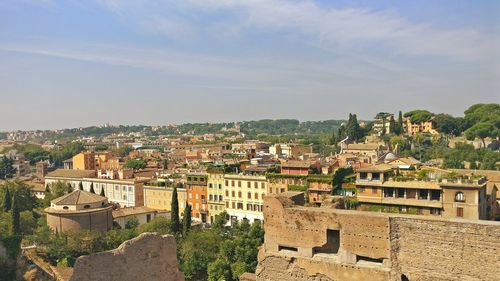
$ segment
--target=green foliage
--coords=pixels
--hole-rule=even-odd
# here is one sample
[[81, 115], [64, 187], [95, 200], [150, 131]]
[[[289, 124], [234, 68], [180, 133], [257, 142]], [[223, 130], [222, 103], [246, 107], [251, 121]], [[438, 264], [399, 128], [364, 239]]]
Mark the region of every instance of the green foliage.
[[130, 152], [134, 150], [133, 146], [125, 145], [113, 150], [113, 154], [117, 156], [122, 157], [128, 156]]
[[222, 258], [217, 258], [214, 262], [210, 263], [208, 267], [208, 280], [211, 281], [220, 281], [224, 280], [226, 281], [233, 280], [232, 273], [231, 264], [226, 260]]
[[104, 188], [101, 188], [100, 195], [101, 196], [105, 197], [105, 193]]
[[424, 122], [429, 121], [432, 119], [433, 115], [432, 113], [426, 110], [412, 110], [414, 111], [407, 112], [403, 115], [406, 117], [409, 117], [411, 122], [415, 124], [416, 123], [420, 123]]
[[181, 227], [179, 217], [179, 213], [178, 194], [177, 187], [174, 187], [173, 194], [172, 192], [171, 215], [171, 229], [172, 233], [176, 234], [180, 233]]
[[3, 207], [4, 212], [6, 212], [10, 211], [12, 203], [11, 198], [10, 192], [8, 186], [6, 186], [3, 198], [2, 209]]
[[30, 163], [32, 165], [40, 161], [49, 159], [50, 155], [50, 151], [43, 149], [40, 145], [34, 144], [16, 144], [9, 149], [10, 150], [17, 150], [18, 153], [23, 154]]
[[146, 161], [142, 159], [131, 159], [126, 161], [125, 166], [127, 168], [131, 168], [135, 170], [144, 169], [147, 165]]
[[82, 143], [78, 142], [71, 142], [66, 144], [65, 144], [61, 150], [57, 148], [50, 151], [50, 157], [57, 167], [59, 167], [63, 165], [63, 161], [70, 158], [84, 150], [84, 147]]
[[12, 203], [11, 215], [12, 223], [12, 232], [14, 235], [18, 235], [21, 234], [20, 216], [20, 212], [18, 204], [17, 192], [13, 194]]
[[220, 245], [222, 241], [222, 238], [214, 232], [210, 231], [192, 231], [183, 239], [180, 245], [179, 255], [181, 262], [180, 269], [184, 273], [187, 280], [206, 280], [207, 278], [208, 264], [216, 260]]
[[191, 225], [192, 221], [191, 217], [192, 213], [192, 209], [191, 205], [186, 202], [186, 208], [184, 209], [183, 220], [183, 225], [182, 232], [184, 237], [187, 236], [191, 229]]
[[[34, 206], [34, 199], [31, 192], [31, 188], [25, 184], [20, 182], [6, 182], [0, 186], [0, 197], [5, 201], [5, 193], [9, 190], [11, 200], [11, 204], [15, 193], [17, 197], [17, 206], [20, 212], [27, 210], [31, 211]], [[3, 207], [4, 202], [2, 202], [2, 210], [4, 210]]]
[[457, 136], [461, 134], [463, 130], [463, 118], [456, 118], [448, 114], [440, 113], [442, 114], [437, 114], [433, 119], [434, 126], [440, 133]]
[[125, 226], [125, 229], [135, 229], [139, 226], [139, 222], [137, 218], [136, 217], [132, 217], [132, 218], [127, 219]]
[[479, 122], [469, 128], [465, 131], [465, 135], [468, 140], [474, 140], [475, 138], [479, 138], [481, 139], [483, 143], [483, 147], [486, 147], [484, 139], [488, 137], [495, 138], [499, 137], [500, 131], [493, 123], [489, 122]]
[[14, 167], [12, 165], [14, 164], [13, 160], [4, 156], [0, 158], [0, 179], [4, 179], [11, 178], [15, 175], [16, 171]]
[[500, 104], [490, 103], [492, 104], [477, 104], [473, 105], [467, 109], [464, 113], [464, 117], [465, 125], [466, 129], [471, 127], [479, 123], [488, 123], [492, 124], [496, 128], [500, 128]]
[[144, 224], [139, 227], [139, 232], [156, 232], [162, 235], [169, 234], [174, 234], [171, 229], [171, 221], [168, 219], [164, 217], [160, 216], [153, 218], [149, 223]]
[[332, 181], [332, 194], [338, 193], [338, 190], [342, 188], [342, 184], [347, 182], [346, 178], [351, 175], [355, 173], [352, 167], [347, 167], [349, 168], [340, 168], [335, 171]]
[[105, 144], [98, 144], [96, 145], [94, 150], [97, 151], [104, 151], [108, 150], [108, 146]]

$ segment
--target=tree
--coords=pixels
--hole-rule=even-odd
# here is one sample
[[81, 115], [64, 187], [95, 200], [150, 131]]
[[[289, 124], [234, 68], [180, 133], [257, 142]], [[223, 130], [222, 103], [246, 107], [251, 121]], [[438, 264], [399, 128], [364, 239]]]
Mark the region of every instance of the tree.
[[486, 148], [485, 139], [487, 137], [497, 138], [499, 133], [499, 131], [492, 123], [488, 122], [480, 122], [471, 127], [465, 131], [466, 138], [469, 140], [474, 140], [476, 137], [481, 139], [484, 148]]
[[401, 135], [404, 132], [403, 121], [402, 111], [400, 110], [398, 114], [397, 127], [397, 131], [395, 132], [397, 135]]
[[94, 185], [93, 187], [93, 183], [92, 181], [90, 185], [90, 189], [89, 192], [90, 192], [94, 194], [95, 194]]
[[50, 193], [51, 192], [48, 182], [45, 187], [45, 193]]
[[104, 188], [101, 188], [100, 195], [101, 196], [105, 197], [105, 193]]
[[488, 122], [492, 124], [497, 128], [500, 128], [500, 104], [490, 103], [492, 104], [477, 104], [473, 105], [467, 109], [464, 113], [464, 122], [465, 130], [481, 122]]
[[222, 280], [229, 281], [233, 280], [232, 276], [233, 274], [231, 270], [231, 266], [230, 264], [226, 259], [219, 257], [213, 262], [209, 264], [208, 269], [208, 280], [211, 281], [218, 281]]
[[0, 158], [0, 179], [5, 179], [13, 177], [13, 176], [16, 172], [15, 168], [13, 166], [14, 163], [13, 160], [4, 156], [5, 157]]
[[79, 190], [83, 190], [83, 184], [80, 180], [79, 186]]
[[139, 222], [137, 218], [136, 217], [132, 217], [132, 218], [127, 219], [125, 226], [125, 229], [135, 229], [139, 226]]
[[191, 228], [191, 222], [192, 224], [191, 218], [191, 214], [192, 210], [191, 209], [191, 205], [189, 205], [186, 201], [186, 207], [184, 211], [183, 222], [183, 236], [185, 236], [190, 232]]
[[462, 130], [461, 118], [455, 118], [449, 114], [445, 114], [441, 113], [442, 114], [437, 114], [433, 119], [433, 123], [435, 128], [441, 133], [457, 136], [461, 134]]
[[349, 119], [346, 125], [345, 129], [345, 133], [349, 138], [357, 141], [363, 137], [363, 133], [358, 123], [356, 114], [349, 114]]
[[11, 198], [12, 200], [8, 186], [6, 186], [6, 189], [4, 194], [3, 203], [3, 208], [4, 212], [7, 212], [11, 210], [11, 202], [12, 204]]
[[166, 170], [168, 166], [168, 160], [167, 159], [163, 159], [163, 169]]
[[67, 192], [70, 193], [73, 191], [73, 187], [72, 187], [71, 183], [67, 183]]
[[12, 219], [12, 233], [17, 235], [21, 233], [20, 218], [20, 212], [18, 204], [17, 194], [15, 193], [14, 192], [13, 196], [11, 213]]
[[104, 144], [97, 144], [95, 147], [95, 151], [104, 151], [108, 150], [108, 146]]
[[397, 134], [398, 130], [398, 128], [395, 120], [393, 116], [391, 114], [389, 125], [389, 131], [392, 133]]
[[131, 168], [135, 170], [144, 169], [147, 165], [146, 161], [142, 159], [131, 159], [126, 161], [125, 166], [127, 168]]
[[208, 265], [216, 260], [218, 255], [220, 246], [222, 242], [222, 237], [211, 231], [192, 231], [185, 237], [181, 241], [179, 249], [179, 255], [181, 262], [180, 269], [185, 274], [186, 280], [207, 280]]
[[432, 113], [426, 110], [412, 110], [414, 111], [406, 112], [404, 115], [405, 117], [410, 118], [410, 121], [415, 124], [416, 123], [420, 123], [424, 122], [429, 121], [432, 119], [433, 115]]
[[179, 211], [178, 198], [177, 187], [174, 187], [173, 194], [172, 192], [171, 211], [171, 227], [172, 233], [177, 234], [180, 232], [180, 228], [181, 228], [180, 224], [179, 215]]

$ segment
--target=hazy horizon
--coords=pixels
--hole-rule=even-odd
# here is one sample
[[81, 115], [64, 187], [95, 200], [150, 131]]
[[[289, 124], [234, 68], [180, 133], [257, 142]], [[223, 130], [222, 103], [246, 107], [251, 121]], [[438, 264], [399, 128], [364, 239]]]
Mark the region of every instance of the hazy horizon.
[[369, 120], [378, 112], [393, 112], [420, 109], [460, 116], [471, 104], [500, 102], [500, 1], [389, 1], [251, 0], [245, 1], [227, 0], [145, 1], [121, 0], [58, 1], [54, 0], [20, 0], [0, 2], [0, 80], [1, 90], [0, 131], [74, 128], [108, 124], [133, 124], [158, 125], [270, 119], [339, 120], [347, 119], [349, 113], [357, 113], [358, 119]]

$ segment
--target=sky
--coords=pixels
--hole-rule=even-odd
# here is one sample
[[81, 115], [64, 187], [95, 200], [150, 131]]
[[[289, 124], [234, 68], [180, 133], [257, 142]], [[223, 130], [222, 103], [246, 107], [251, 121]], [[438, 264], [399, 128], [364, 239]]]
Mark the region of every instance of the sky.
[[128, 124], [163, 125], [175, 123], [233, 121], [286, 118], [306, 120], [346, 119], [349, 113], [357, 113], [359, 119], [372, 119], [377, 112], [393, 112], [424, 108], [437, 113], [444, 112], [459, 116], [473, 103], [500, 102], [500, 1], [478, 0], [361, 1], [265, 0], [63, 0], [2, 0], [0, 4], [0, 130], [69, 128], [105, 124]]

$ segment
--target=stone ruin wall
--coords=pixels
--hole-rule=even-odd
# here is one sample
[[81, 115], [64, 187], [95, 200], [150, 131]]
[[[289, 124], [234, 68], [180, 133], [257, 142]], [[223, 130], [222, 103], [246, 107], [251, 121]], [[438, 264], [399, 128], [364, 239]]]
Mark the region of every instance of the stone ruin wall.
[[155, 281], [184, 281], [184, 276], [178, 269], [175, 238], [170, 235], [163, 236], [151, 233], [144, 233], [133, 239], [127, 241], [114, 250], [98, 253], [86, 256], [79, 257], [76, 261], [70, 281], [131, 281], [142, 280]]
[[[337, 210], [322, 208], [307, 208], [296, 206], [285, 198], [269, 197], [265, 199], [264, 214], [265, 242], [259, 254], [259, 262], [256, 273], [256, 280], [337, 280], [391, 280], [398, 281], [405, 277], [412, 281], [417, 280], [500, 280], [500, 223], [458, 220], [448, 220], [353, 211]], [[340, 241], [337, 253], [318, 254], [316, 249], [327, 242], [326, 233], [327, 229], [338, 230]]]

